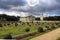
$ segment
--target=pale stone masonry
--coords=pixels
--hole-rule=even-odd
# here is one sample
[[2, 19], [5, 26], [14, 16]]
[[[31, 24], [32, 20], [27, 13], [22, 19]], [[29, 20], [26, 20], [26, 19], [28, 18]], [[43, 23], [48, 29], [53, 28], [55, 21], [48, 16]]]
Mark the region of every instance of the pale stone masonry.
[[[24, 17], [20, 17], [20, 20], [18, 21], [27, 22], [31, 21], [32, 22], [33, 21], [38, 21], [36, 20], [35, 20], [35, 16], [29, 15], [31, 16]], [[41, 14], [40, 19], [40, 21], [43, 21], [43, 16]]]
[[31, 15], [30, 16], [24, 17], [20, 17], [20, 21], [24, 21], [22, 22], [29, 21], [35, 21], [35, 17]]
[[42, 17], [41, 15], [40, 20], [43, 21], [43, 16]]

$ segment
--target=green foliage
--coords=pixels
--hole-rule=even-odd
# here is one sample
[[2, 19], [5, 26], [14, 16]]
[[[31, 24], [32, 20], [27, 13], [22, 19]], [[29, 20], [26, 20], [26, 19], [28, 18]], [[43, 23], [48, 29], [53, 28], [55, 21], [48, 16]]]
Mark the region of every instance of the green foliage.
[[59, 38], [56, 40], [60, 40], [60, 36]]
[[12, 35], [10, 34], [8, 34], [4, 36], [4, 39], [12, 39]]
[[[9, 26], [7, 25], [2, 27], [0, 27], [0, 38], [3, 38], [5, 34], [5, 35], [9, 33], [11, 33], [12, 34], [12, 37], [15, 37], [22, 34], [32, 33], [32, 32], [39, 32], [39, 33], [46, 32], [44, 31], [44, 28], [47, 28], [48, 29], [50, 28], [51, 31], [51, 27], [53, 27], [52, 24], [54, 24], [54, 23], [46, 23], [46, 22], [45, 23], [38, 22], [37, 24], [36, 22], [32, 23], [31, 22], [28, 23], [26, 22], [26, 23], [21, 22], [19, 25], [18, 22], [2, 22], [2, 24], [9, 24], [9, 23], [13, 25], [9, 25]], [[15, 26], [15, 23], [17, 23], [18, 25]], [[30, 36], [33, 36], [32, 34], [30, 34]], [[33, 33], [34, 35], [35, 33]], [[38, 24], [40, 24], [38, 25]], [[29, 26], [29, 25], [31, 25]], [[16, 26], [18, 26], [16, 27]], [[46, 27], [46, 26], [48, 26]], [[23, 24], [23, 25], [22, 24]], [[30, 26], [31, 26], [31, 27]], [[53, 28], [52, 29], [53, 29]], [[48, 31], [48, 30], [47, 30]]]
[[50, 17], [45, 17], [44, 20], [53, 21], [60, 21], [60, 16], [48, 16]]
[[15, 17], [17, 16], [11, 16], [4, 14], [0, 14], [0, 21], [18, 21], [20, 17], [19, 16]]
[[6, 19], [4, 18], [0, 18], [0, 21], [6, 21]]
[[52, 29], [56, 28], [53, 24]]
[[0, 27], [4, 27], [3, 26], [0, 22]]
[[28, 28], [26, 28], [25, 31], [28, 32], [31, 30]]
[[11, 24], [8, 23], [7, 25], [9, 26]]
[[43, 28], [41, 27], [39, 27], [38, 30], [38, 32], [44, 32]]
[[15, 26], [18, 26], [17, 22], [16, 24], [15, 22]]
[[3, 25], [6, 26], [6, 24]]
[[51, 30], [51, 26], [47, 26], [45, 27], [49, 30]]

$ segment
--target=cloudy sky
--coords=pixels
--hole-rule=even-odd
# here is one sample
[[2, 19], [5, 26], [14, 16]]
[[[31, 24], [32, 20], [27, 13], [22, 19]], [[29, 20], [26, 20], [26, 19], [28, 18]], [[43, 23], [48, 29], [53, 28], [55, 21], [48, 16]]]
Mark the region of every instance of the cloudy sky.
[[23, 16], [21, 17], [32, 15], [37, 16], [41, 16], [42, 12], [44, 16], [56, 16], [56, 15], [60, 16], [60, 0], [0, 0], [0, 14], [4, 14], [18, 16]]

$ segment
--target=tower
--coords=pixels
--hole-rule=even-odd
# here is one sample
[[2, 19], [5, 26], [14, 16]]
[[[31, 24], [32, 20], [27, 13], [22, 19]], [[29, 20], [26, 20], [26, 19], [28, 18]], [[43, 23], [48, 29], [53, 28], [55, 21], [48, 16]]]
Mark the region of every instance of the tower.
[[41, 21], [43, 21], [43, 13], [41, 13], [40, 18]]

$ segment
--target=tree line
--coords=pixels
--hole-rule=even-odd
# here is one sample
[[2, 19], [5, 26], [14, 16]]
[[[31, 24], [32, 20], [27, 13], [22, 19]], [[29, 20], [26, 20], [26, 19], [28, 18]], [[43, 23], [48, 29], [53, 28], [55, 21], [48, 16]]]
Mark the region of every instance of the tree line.
[[[44, 21], [60, 21], [60, 16], [50, 16], [48, 17], [44, 17]], [[38, 18], [35, 18], [35, 20], [40, 21], [40, 17], [36, 17]]]
[[60, 16], [51, 16], [47, 17], [44, 17], [44, 20], [51, 21], [60, 21]]
[[[0, 14], [0, 21], [19, 21], [20, 17], [18, 16], [11, 16], [4, 14]], [[44, 17], [44, 20], [47, 21], [60, 21], [60, 16], [51, 16], [47, 17]], [[40, 21], [40, 17], [36, 18], [35, 19], [35, 20]]]
[[18, 21], [20, 17], [19, 16], [15, 17], [17, 16], [11, 16], [4, 14], [0, 14], [0, 21]]

